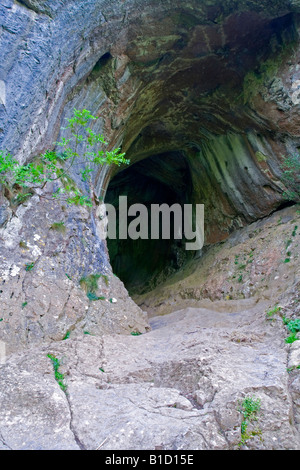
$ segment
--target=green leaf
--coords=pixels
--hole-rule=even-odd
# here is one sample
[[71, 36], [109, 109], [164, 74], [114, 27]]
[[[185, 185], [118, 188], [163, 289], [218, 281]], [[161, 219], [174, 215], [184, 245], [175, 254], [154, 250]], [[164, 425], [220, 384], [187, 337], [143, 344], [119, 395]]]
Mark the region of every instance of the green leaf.
[[[62, 149], [61, 153], [55, 150], [48, 150], [32, 162], [22, 165], [17, 162], [8, 152], [0, 151], [0, 183], [9, 187], [16, 185], [21, 187], [30, 189], [34, 192], [37, 187], [42, 187], [49, 182], [60, 182], [63, 187], [56, 188], [53, 194], [54, 198], [62, 197], [68, 204], [80, 205], [89, 207], [93, 206], [91, 199], [76, 188], [75, 184], [67, 174], [74, 166], [85, 165], [81, 172], [83, 181], [87, 182], [91, 181], [91, 174], [97, 166], [116, 164], [116, 165], [129, 164], [129, 160], [125, 159], [125, 153], [122, 153], [120, 148], [114, 149], [109, 151], [104, 149], [108, 144], [102, 134], [94, 132], [89, 125], [90, 121], [94, 121], [98, 119], [85, 109], [82, 110], [74, 109], [72, 118], [67, 119], [68, 123], [65, 129], [71, 131], [71, 137], [62, 137], [60, 141], [54, 144]], [[91, 149], [91, 151], [79, 151], [78, 147]], [[66, 178], [69, 178], [70, 182], [65, 182]], [[22, 202], [21, 198], [18, 202]]]

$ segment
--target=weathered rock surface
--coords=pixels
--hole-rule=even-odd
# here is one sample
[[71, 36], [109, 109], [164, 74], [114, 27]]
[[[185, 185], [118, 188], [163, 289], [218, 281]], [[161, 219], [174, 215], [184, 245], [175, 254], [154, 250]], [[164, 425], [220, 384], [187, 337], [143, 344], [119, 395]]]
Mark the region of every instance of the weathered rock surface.
[[[261, 398], [261, 409], [254, 427], [256, 432], [243, 446], [252, 449], [300, 449], [299, 414], [296, 410], [300, 397], [299, 374], [293, 377], [291, 390], [287, 358], [290, 352], [299, 354], [299, 340], [290, 347], [284, 343], [284, 327], [280, 321], [271, 324], [266, 321], [266, 309], [269, 302], [232, 301], [218, 309], [190, 308], [151, 320], [153, 331], [140, 336], [108, 335], [101, 338], [89, 336], [49, 344], [40, 348], [31, 350], [19, 357], [11, 357], [0, 370], [1, 380], [0, 434], [3, 445], [11, 449], [96, 449], [102, 444], [101, 449], [154, 449], [157, 445], [167, 449], [238, 449], [241, 438], [241, 415], [238, 410], [240, 402], [247, 396]], [[66, 396], [55, 381], [51, 361], [46, 357], [50, 352], [61, 361], [61, 372], [65, 372]]]
[[151, 316], [159, 314], [166, 314], [178, 309], [197, 306], [199, 301], [207, 300], [208, 305], [215, 301], [255, 298], [269, 301], [271, 309], [276, 303], [288, 304], [299, 292], [299, 229], [300, 225], [299, 210], [294, 206], [276, 212], [271, 216], [258, 221], [232, 234], [227, 240], [205, 250], [183, 268], [164, 282], [160, 282], [156, 289], [133, 297], [137, 304]]
[[[298, 234], [290, 247], [294, 260], [289, 263], [280, 262], [286, 272], [281, 270], [276, 256], [267, 260], [273, 277], [279, 271], [282, 293], [277, 287], [279, 299], [258, 288], [256, 295], [241, 296], [238, 286], [230, 299], [219, 296], [216, 288], [214, 302], [208, 298], [182, 298], [182, 305], [176, 298], [172, 304], [167, 296], [165, 304], [156, 307], [156, 312], [166, 315], [151, 316], [150, 320], [151, 330], [141, 335], [107, 334], [97, 336], [80, 333], [63, 341], [44, 341], [43, 345], [30, 348], [10, 356], [0, 368], [0, 440], [4, 449], [95, 449], [154, 450], [157, 445], [167, 450], [227, 449], [300, 449], [300, 415], [299, 411], [300, 391], [300, 340], [288, 345], [284, 340], [289, 334], [282, 317], [293, 318], [299, 317], [299, 257]], [[241, 444], [241, 402], [247, 397], [261, 400], [261, 407], [256, 420], [249, 424], [245, 441]], [[289, 234], [291, 226], [295, 226], [295, 209], [289, 208], [276, 215], [276, 228]], [[261, 223], [260, 237], [271, 245], [278, 241], [274, 216]], [[245, 228], [236, 237], [239, 241], [231, 246], [241, 253], [248, 249], [250, 228]], [[52, 364], [48, 354], [57, 357], [67, 390], [64, 392], [56, 381]], [[206, 282], [218, 281], [213, 266]], [[219, 258], [229, 252], [225, 242], [219, 249]], [[279, 309], [272, 315], [267, 314], [278, 300]], [[156, 292], [152, 292], [154, 310]], [[269, 237], [271, 228], [274, 232], [273, 240]], [[256, 242], [256, 250], [264, 248]]]
[[[111, 333], [128, 333], [132, 331], [145, 332], [148, 324], [144, 314], [130, 298], [123, 284], [112, 272], [108, 262], [104, 243], [98, 237], [97, 220], [93, 222], [88, 209], [68, 208], [64, 207], [51, 197], [51, 191], [40, 198], [37, 194], [25, 203], [11, 210], [8, 205], [7, 212], [9, 216], [5, 224], [0, 230], [2, 242], [0, 253], [0, 340], [6, 344], [7, 354], [20, 348], [50, 340], [62, 340], [65, 336], [75, 335], [80, 331], [94, 334]], [[90, 276], [96, 276], [98, 288], [91, 292], [83, 288]]]
[[[86, 108], [99, 117], [95, 130], [104, 132], [112, 147], [121, 146], [133, 163], [146, 163], [139, 171], [170, 187], [179, 188], [183, 167], [190, 187], [181, 193], [178, 202], [201, 203], [206, 207], [206, 243], [213, 243], [226, 238], [232, 231], [270, 213], [282, 204], [284, 187], [281, 181], [281, 157], [299, 146], [299, 109], [298, 24], [299, 4], [291, 1], [261, 3], [256, 1], [222, 2], [177, 1], [156, 3], [138, 0], [106, 2], [102, 0], [77, 1], [5, 0], [0, 5], [1, 32], [0, 89], [0, 148], [12, 152], [21, 162], [28, 161], [42, 151], [53, 146], [73, 108]], [[5, 197], [0, 208], [1, 264], [2, 302], [8, 337], [14, 336], [15, 345], [47, 338], [58, 338], [83, 319], [79, 292], [75, 294], [80, 277], [100, 271], [105, 275], [111, 271], [105, 247], [95, 234], [96, 212], [75, 215], [76, 223], [70, 222], [71, 215], [58, 206], [51, 222], [65, 221], [77, 237], [71, 237], [68, 229], [66, 238], [30, 223], [31, 218], [39, 224], [50, 210], [44, 199], [47, 193], [12, 211]], [[106, 168], [94, 177], [97, 197], [102, 198], [116, 170]], [[160, 257], [163, 271], [173, 255], [175, 269], [181, 266], [177, 249], [169, 245]], [[135, 310], [134, 318], [127, 323], [138, 330], [144, 322], [142, 312]], [[166, 176], [168, 165], [174, 168], [174, 160], [183, 162], [171, 179]], [[24, 272], [24, 263], [36, 262], [40, 271]], [[103, 311], [99, 303], [89, 307], [89, 312], [99, 306], [98, 325]], [[145, 259], [149, 252], [147, 246], [142, 248], [139, 260]], [[17, 245], [26, 239], [32, 247], [27, 250]], [[117, 314], [108, 317], [116, 325], [121, 322]], [[118, 255], [131, 261], [125, 248]], [[135, 182], [131, 173], [128, 186], [133, 189]], [[118, 298], [117, 287], [108, 297]], [[68, 282], [66, 274], [75, 280], [74, 286]], [[49, 292], [52, 304], [50, 308], [45, 290]], [[55, 317], [61, 318], [70, 317], [58, 324]], [[34, 238], [40, 236], [45, 249]], [[152, 157], [161, 162], [155, 167]], [[134, 264], [127, 269], [139, 271]], [[80, 177], [73, 175], [80, 186]]]
[[[128, 173], [119, 174], [120, 181], [126, 181], [125, 190], [134, 189], [136, 174], [151, 177], [155, 190], [176, 188], [178, 202], [206, 204], [206, 245], [229, 239], [207, 251], [166, 282], [156, 272], [159, 288], [136, 299], [142, 310], [130, 299], [122, 283], [112, 273], [105, 243], [99, 239], [97, 210], [70, 209], [48, 200], [51, 187], [16, 206], [4, 192], [0, 202], [0, 449], [134, 449], [240, 449], [242, 416], [238, 409], [244, 397], [252, 396], [261, 399], [261, 411], [250, 427], [245, 447], [252, 449], [300, 449], [299, 341], [289, 345], [284, 342], [287, 332], [280, 315], [299, 316], [299, 214], [292, 208], [262, 219], [283, 205], [282, 156], [299, 149], [299, 15], [299, 0], [265, 1], [174, 0], [161, 2], [134, 0], [109, 2], [102, 0], [2, 0], [0, 7], [0, 149], [7, 149], [24, 163], [53, 145], [73, 108], [86, 108], [100, 117], [95, 130], [104, 132], [112, 147], [121, 146], [133, 163]], [[105, 168], [94, 177], [97, 199], [101, 200], [116, 170]], [[58, 358], [67, 388], [66, 394], [57, 383], [49, 354]], [[80, 280], [90, 275], [98, 275], [98, 290], [85, 293]], [[266, 318], [266, 312], [277, 304], [281, 306], [280, 314]], [[149, 313], [152, 331], [143, 310]], [[229, 237], [233, 231], [255, 222]], [[132, 252], [121, 249], [121, 257]], [[144, 333], [133, 337], [129, 332]], [[144, 248], [144, 257], [151, 254]]]

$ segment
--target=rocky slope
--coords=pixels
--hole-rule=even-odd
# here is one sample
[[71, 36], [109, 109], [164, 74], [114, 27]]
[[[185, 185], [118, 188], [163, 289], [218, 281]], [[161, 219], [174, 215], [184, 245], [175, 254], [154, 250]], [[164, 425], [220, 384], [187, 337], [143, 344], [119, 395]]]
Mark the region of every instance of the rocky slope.
[[[132, 162], [129, 168], [104, 167], [93, 175], [95, 207], [86, 209], [54, 203], [49, 185], [24, 201], [16, 188], [0, 188], [0, 447], [6, 449], [154, 449], [157, 445], [166, 449], [299, 449], [299, 341], [289, 344], [284, 341], [288, 333], [282, 318], [299, 319], [299, 209], [285, 205], [282, 163], [286, 155], [299, 149], [300, 70], [299, 65], [299, 0], [265, 1], [176, 0], [159, 2], [152, 0], [77, 0], [1, 0], [0, 11], [0, 150], [11, 152], [21, 163], [30, 161], [65, 135], [62, 129], [75, 108], [86, 108], [99, 117], [93, 130], [104, 133], [112, 148], [121, 146]], [[103, 199], [116, 201], [122, 192], [133, 202], [150, 204], [156, 201], [205, 205], [205, 248], [184, 258], [181, 244], [125, 244], [117, 242], [109, 250], [99, 234], [99, 204]], [[241, 411], [244, 398], [260, 399], [261, 409], [244, 434]], [[79, 174], [73, 171], [72, 178], [82, 191], [86, 191]], [[140, 295], [131, 298], [122, 283]], [[117, 260], [122, 259], [119, 280]]]
[[225, 301], [256, 298], [269, 301], [271, 306], [279, 302], [288, 302], [299, 293], [299, 231], [300, 223], [298, 206], [293, 206], [276, 212], [271, 216], [262, 219], [234, 233], [225, 241], [203, 250], [197, 259], [190, 262], [182, 269], [162, 283], [154, 290], [134, 297], [136, 303], [146, 310], [149, 316], [170, 313], [175, 309], [195, 306], [200, 301], [205, 300], [209, 303], [216, 301]]
[[[300, 450], [300, 415], [299, 411], [300, 389], [299, 375], [300, 355], [300, 340], [288, 345], [285, 340], [289, 333], [281, 318], [299, 318], [299, 232], [290, 246], [291, 263], [284, 263], [285, 251], [277, 231], [288, 235], [300, 220], [294, 209], [288, 209], [262, 222], [258, 231], [256, 225], [241, 231], [237, 237], [219, 248], [216, 265], [206, 277], [206, 285], [217, 281], [215, 273], [229, 272], [219, 260], [229, 260], [228, 251], [238, 250], [239, 255], [246, 252], [253, 242], [260, 255], [265, 250], [264, 274], [268, 283], [279, 275], [282, 290], [275, 297], [260, 281], [256, 286], [256, 294], [248, 295], [246, 275], [242, 286], [235, 285], [230, 299], [217, 289], [209, 295], [189, 294], [188, 299], [181, 294], [182, 302], [171, 302], [169, 297], [155, 311], [166, 315], [150, 317], [151, 330], [141, 335], [83, 335], [61, 341], [44, 342], [43, 346], [31, 348], [21, 354], [12, 355], [0, 369], [1, 382], [0, 443], [2, 449], [114, 449], [133, 450], [161, 448], [166, 450], [245, 449]], [[242, 405], [245, 399], [260, 400], [260, 409], [255, 419], [248, 424], [246, 432], [242, 432]], [[266, 248], [270, 244], [280, 245], [280, 256], [271, 258]], [[252, 277], [258, 268], [260, 258], [257, 253], [253, 268]], [[161, 301], [162, 289], [148, 297]], [[260, 246], [257, 240], [248, 236], [255, 231], [259, 232]], [[53, 358], [57, 359], [59, 366], [55, 374]], [[270, 315], [277, 301], [280, 308]], [[62, 380], [57, 372], [64, 375]]]
[[123, 284], [112, 272], [107, 260], [107, 251], [96, 233], [99, 220], [91, 221], [89, 210], [82, 208], [64, 208], [52, 198], [51, 191], [39, 200], [39, 196], [35, 196], [12, 210], [9, 204], [4, 205], [7, 219], [0, 231], [2, 241], [0, 253], [0, 297], [1, 301], [0, 316], [0, 340], [6, 344], [7, 354], [31, 344], [37, 344], [49, 339], [61, 340], [67, 335], [85, 332], [100, 334], [105, 332], [128, 333], [137, 329], [144, 333], [148, 323], [142, 312], [129, 296]]
[[[94, 175], [95, 200], [100, 200], [114, 189], [112, 176], [127, 178], [127, 185], [117, 185], [116, 199], [122, 189], [132, 200], [139, 195], [141, 203], [152, 203], [157, 194], [173, 192], [174, 202], [206, 204], [205, 244], [211, 244], [227, 238], [233, 231], [271, 213], [283, 204], [282, 156], [296, 150], [299, 142], [298, 1], [260, 3], [255, 1], [223, 2], [218, 1], [162, 2], [154, 8], [152, 1], [106, 2], [100, 0], [74, 1], [5, 0], [0, 5], [1, 33], [0, 98], [0, 149], [9, 151], [22, 162], [29, 161], [45, 149], [53, 147], [74, 107], [86, 108], [99, 117], [94, 131], [103, 131], [111, 147], [121, 146], [133, 163], [129, 169], [105, 167]], [[110, 264], [118, 275], [117, 258], [125, 260], [119, 273], [126, 282], [126, 272], [136, 272], [138, 279], [142, 277], [144, 260], [148, 258], [149, 246], [116, 245], [108, 258], [106, 247], [97, 234], [97, 208], [89, 213], [76, 212], [62, 205], [55, 208], [47, 201], [49, 188], [17, 208], [2, 190], [0, 216], [1, 255], [0, 291], [6, 328], [0, 339], [11, 344], [37, 343], [45, 338], [60, 338], [85, 319], [84, 308], [91, 312], [96, 305], [86, 303], [78, 284], [83, 277], [98, 275], [112, 277]], [[150, 246], [151, 252], [160, 254], [153, 258], [162, 272], [173, 263], [176, 270], [185, 261], [181, 247], [171, 242], [162, 249], [162, 244]], [[119, 313], [111, 322], [109, 331], [129, 330], [144, 323], [142, 312], [135, 309], [134, 319], [121, 328]], [[152, 191], [137, 193], [137, 176], [142, 181], [149, 177]], [[152, 262], [141, 287], [159, 274]], [[66, 235], [49, 230], [51, 226], [64, 222], [67, 227]], [[116, 290], [103, 295], [108, 300], [119, 296]], [[71, 176], [84, 191], [80, 177], [76, 173]], [[44, 289], [56, 300], [50, 307]], [[103, 311], [109, 319], [112, 308], [109, 304]], [[24, 271], [26, 266], [35, 266], [38, 270]], [[59, 318], [69, 318], [57, 323], [56, 310]]]

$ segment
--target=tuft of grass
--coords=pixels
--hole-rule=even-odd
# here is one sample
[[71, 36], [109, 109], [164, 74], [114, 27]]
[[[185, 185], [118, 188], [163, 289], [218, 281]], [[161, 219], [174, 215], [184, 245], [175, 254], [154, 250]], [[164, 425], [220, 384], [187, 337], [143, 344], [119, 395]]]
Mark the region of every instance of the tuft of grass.
[[25, 243], [22, 239], [19, 243], [19, 246], [20, 248], [28, 250], [29, 248], [26, 243], [26, 241]]
[[54, 222], [50, 227], [51, 230], [54, 230], [60, 233], [65, 234], [66, 230], [66, 229], [65, 225], [63, 221], [59, 222]]
[[47, 357], [51, 360], [53, 367], [54, 371], [55, 379], [59, 385], [61, 389], [65, 394], [67, 390], [67, 387], [65, 383], [64, 382], [64, 378], [65, 378], [64, 374], [60, 373], [59, 371], [59, 367], [61, 366], [60, 362], [54, 355], [50, 354], [48, 354]]
[[80, 279], [79, 283], [81, 287], [86, 293], [87, 296], [90, 301], [105, 300], [105, 296], [98, 296], [96, 293], [98, 289], [98, 283], [100, 278], [103, 277], [106, 285], [108, 285], [109, 280], [107, 276], [106, 275], [98, 274], [91, 274]]
[[287, 325], [288, 330], [292, 333], [295, 333], [300, 332], [300, 319], [293, 319], [289, 321]]
[[80, 285], [83, 290], [87, 293], [91, 293], [95, 294], [98, 288], [98, 282], [101, 276], [100, 274], [92, 274], [81, 278], [79, 282]]
[[107, 275], [103, 274], [102, 275], [102, 279], [103, 277], [106, 286], [110, 285], [109, 284], [109, 277]]
[[292, 242], [291, 238], [290, 240], [289, 238], [286, 242], [285, 249], [286, 247], [286, 251], [287, 250]]
[[300, 185], [299, 181], [300, 161], [300, 156], [299, 152], [297, 153], [290, 154], [284, 158], [284, 160], [281, 166], [282, 171], [283, 169], [282, 177], [282, 181], [286, 187], [286, 191], [284, 191], [283, 195], [287, 200], [299, 202], [300, 200]]
[[260, 411], [261, 407], [261, 400], [253, 397], [245, 397], [243, 401], [239, 403], [238, 411], [242, 414], [243, 418], [241, 425], [241, 440], [239, 445], [243, 445], [248, 439], [252, 438], [257, 435], [261, 435], [261, 431], [258, 429], [249, 433], [247, 430], [250, 423], [258, 420], [257, 416]]
[[293, 333], [285, 339], [285, 341], [287, 344], [291, 344], [298, 340], [297, 335], [297, 333]]
[[300, 331], [300, 319], [289, 319], [285, 317], [283, 317], [283, 322], [291, 334], [285, 339], [285, 341], [287, 344], [291, 344], [299, 339], [297, 336]]
[[68, 331], [67, 332], [63, 339], [64, 340], [68, 339], [70, 337], [70, 333], [72, 332]]
[[300, 369], [300, 364], [296, 366], [297, 365], [295, 365], [291, 367], [287, 368], [287, 372], [291, 372], [297, 369]]
[[242, 264], [238, 266], [239, 271], [240, 270], [244, 270], [246, 268], [246, 264]]
[[33, 263], [26, 263], [25, 268], [26, 271], [30, 271], [34, 268], [35, 264], [36, 263], [31, 262]]
[[12, 203], [16, 205], [20, 205], [27, 201], [33, 194], [30, 192], [26, 192], [28, 193], [21, 193], [16, 196], [13, 200]]
[[106, 300], [104, 296], [98, 296], [95, 294], [91, 292], [87, 292], [87, 296], [90, 301]]
[[266, 315], [267, 319], [273, 319], [273, 316], [281, 311], [281, 307], [276, 304], [275, 306], [266, 312]]

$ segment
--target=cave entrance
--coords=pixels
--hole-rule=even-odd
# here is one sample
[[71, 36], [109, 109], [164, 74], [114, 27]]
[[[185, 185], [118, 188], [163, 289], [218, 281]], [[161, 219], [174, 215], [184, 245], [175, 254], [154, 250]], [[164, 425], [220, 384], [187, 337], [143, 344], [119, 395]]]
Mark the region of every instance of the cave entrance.
[[[139, 294], [149, 291], [185, 264], [185, 262], [193, 256], [194, 252], [185, 250], [185, 239], [174, 239], [174, 220], [172, 212], [170, 219], [171, 223], [169, 239], [163, 239], [161, 232], [158, 239], [151, 239], [150, 228], [150, 220], [148, 225], [149, 229], [149, 239], [119, 239], [119, 222], [121, 218], [119, 201], [120, 196], [126, 196], [128, 208], [134, 204], [142, 204], [148, 209], [148, 213], [151, 214], [150, 206], [154, 204], [166, 204], [170, 207], [174, 204], [180, 204], [180, 206], [191, 203], [192, 191], [192, 181], [188, 163], [183, 152], [175, 151], [149, 157], [132, 165], [119, 173], [111, 180], [106, 193], [105, 203], [113, 205], [116, 210], [117, 230], [117, 239], [107, 239], [110, 260], [113, 271], [124, 283], [130, 294]], [[128, 217], [128, 226], [131, 221], [135, 217]]]
[[[298, 33], [292, 13], [277, 18], [269, 17], [253, 10], [245, 12], [238, 11], [211, 24], [205, 24], [196, 16], [191, 26], [175, 24], [176, 40], [156, 41], [148, 48], [143, 35], [131, 39], [127, 52], [130, 62], [130, 76], [134, 85], [136, 79], [140, 82], [137, 94], [130, 95], [135, 101], [128, 108], [128, 120], [123, 111], [123, 102], [114, 125], [126, 154], [134, 163], [114, 176], [108, 186], [105, 202], [113, 205], [117, 212], [117, 222], [120, 218], [119, 198], [126, 195], [128, 206], [141, 203], [148, 208], [154, 204], [181, 204], [203, 204], [205, 208], [205, 247], [217, 243], [227, 238], [234, 231], [274, 211], [282, 202], [278, 153], [285, 151], [285, 144], [275, 139], [274, 114], [273, 103], [279, 103], [278, 111], [283, 109], [278, 90], [282, 90], [281, 80], [274, 80], [274, 75], [280, 76], [282, 64], [288, 65]], [[152, 289], [182, 267], [194, 253], [185, 249], [185, 239], [126, 239], [120, 238], [107, 240], [111, 265], [115, 274], [123, 281], [130, 294], [139, 294]], [[104, 54], [96, 68], [97, 76], [114, 63], [109, 54]], [[113, 95], [116, 89], [111, 90], [106, 79], [104, 88]], [[126, 122], [126, 128], [120, 125]]]

